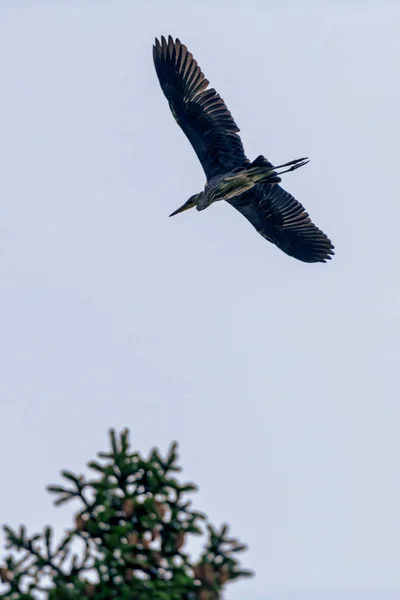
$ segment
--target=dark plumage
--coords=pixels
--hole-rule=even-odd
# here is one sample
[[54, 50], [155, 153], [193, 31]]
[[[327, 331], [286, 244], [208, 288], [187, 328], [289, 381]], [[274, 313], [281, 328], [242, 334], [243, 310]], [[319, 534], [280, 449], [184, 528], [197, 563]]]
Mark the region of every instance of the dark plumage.
[[192, 197], [172, 215], [194, 207], [201, 211], [214, 201], [224, 199], [246, 217], [260, 234], [287, 254], [305, 262], [326, 262], [333, 254], [334, 247], [326, 235], [313, 224], [303, 206], [279, 185], [281, 173], [275, 169], [290, 166], [287, 171], [296, 169], [308, 161], [301, 159], [274, 168], [262, 155], [251, 163], [245, 155], [238, 128], [223, 100], [213, 88], [208, 88], [209, 83], [192, 55], [178, 39], [174, 40], [169, 36], [168, 41], [163, 37], [155, 42], [153, 49], [154, 64], [161, 87], [169, 103], [173, 116], [190, 141], [203, 167], [207, 180], [204, 191]]

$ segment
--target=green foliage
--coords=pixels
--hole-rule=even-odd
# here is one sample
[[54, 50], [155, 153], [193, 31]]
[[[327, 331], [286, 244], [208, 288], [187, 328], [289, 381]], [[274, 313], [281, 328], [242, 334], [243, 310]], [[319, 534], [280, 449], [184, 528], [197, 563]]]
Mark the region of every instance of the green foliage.
[[[246, 547], [228, 536], [228, 526], [224, 526], [218, 531], [208, 524], [204, 515], [193, 510], [186, 496], [198, 489], [192, 483], [180, 484], [174, 475], [181, 470], [177, 463], [177, 443], [172, 444], [166, 457], [162, 457], [157, 449], [152, 450], [147, 460], [130, 451], [129, 433], [126, 429], [119, 436], [111, 429], [110, 436], [110, 452], [98, 454], [99, 460], [90, 462], [88, 466], [95, 476], [88, 479], [65, 470], [61, 473], [67, 484], [48, 486], [48, 491], [55, 495], [55, 504], [59, 505], [76, 499], [80, 506], [73, 526], [59, 542], [54, 541], [51, 527], [46, 527], [42, 533], [29, 537], [24, 526], [17, 531], [4, 526], [8, 553], [0, 570], [0, 576], [5, 588], [0, 597], [11, 600], [36, 600], [40, 598], [51, 600], [85, 600], [90, 597], [99, 600], [218, 600], [227, 582], [253, 574], [240, 568], [237, 556]], [[202, 524], [206, 524], [208, 534], [203, 553], [196, 563], [182, 550], [190, 535], [202, 535]]]

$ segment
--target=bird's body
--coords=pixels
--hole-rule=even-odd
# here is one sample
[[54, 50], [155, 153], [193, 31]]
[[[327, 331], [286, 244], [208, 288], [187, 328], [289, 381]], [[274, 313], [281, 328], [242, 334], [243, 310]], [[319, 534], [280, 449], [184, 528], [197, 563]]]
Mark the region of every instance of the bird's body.
[[[333, 247], [326, 235], [313, 224], [301, 204], [279, 186], [281, 174], [298, 168], [306, 163], [307, 159], [300, 159], [275, 167], [264, 156], [259, 156], [252, 162], [246, 157], [236, 124], [221, 98], [214, 89], [208, 89], [208, 82], [191, 54], [180, 41], [162, 37], [160, 43], [157, 39], [153, 50], [154, 64], [163, 91], [168, 100], [173, 116], [190, 141], [204, 169], [207, 181], [203, 191], [193, 196], [170, 216], [194, 207], [202, 211], [215, 201], [225, 200], [245, 216], [265, 239], [275, 244], [287, 254], [305, 262], [324, 262], [333, 255]], [[290, 167], [279, 173], [278, 168]]]
[[[231, 171], [226, 174], [216, 175], [206, 182], [205, 186], [203, 191], [191, 197], [187, 203], [174, 212], [171, 216], [194, 206], [200, 211], [205, 209], [214, 202], [223, 200], [228, 201], [233, 199], [252, 189], [256, 184], [264, 182], [272, 183], [281, 181], [275, 167], [260, 155], [253, 163], [248, 163], [242, 168], [237, 168]], [[305, 159], [300, 159], [277, 168], [292, 165], [292, 169], [298, 168], [308, 161]]]
[[215, 201], [232, 199], [251, 189], [259, 182], [271, 180], [272, 177], [276, 176], [274, 168], [268, 163], [265, 165], [255, 166], [251, 168], [241, 168], [230, 171], [226, 174], [216, 175], [206, 182], [204, 190], [196, 208], [201, 211]]

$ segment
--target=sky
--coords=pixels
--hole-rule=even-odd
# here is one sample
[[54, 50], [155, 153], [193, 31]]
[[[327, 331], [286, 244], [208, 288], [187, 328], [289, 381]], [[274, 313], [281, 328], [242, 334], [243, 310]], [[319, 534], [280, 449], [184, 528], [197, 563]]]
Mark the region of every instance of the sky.
[[[61, 531], [70, 524], [70, 509], [54, 508], [44, 486], [58, 482], [61, 468], [84, 472], [86, 462], [108, 446], [107, 429], [130, 427], [133, 446], [145, 454], [154, 444], [165, 451], [172, 440], [178, 440], [184, 477], [200, 485], [195, 505], [215, 523], [229, 522], [232, 533], [250, 546], [242, 565], [255, 570], [257, 577], [230, 586], [226, 600], [392, 600], [400, 598], [399, 338], [400, 324], [398, 145], [400, 130], [399, 36], [400, 4], [393, 2], [221, 2], [36, 1], [2, 0], [0, 7], [0, 376], [2, 483], [7, 492], [0, 494], [1, 522], [16, 526], [24, 522], [33, 534], [49, 522]], [[205, 184], [203, 171], [187, 139], [177, 126], [159, 86], [151, 58], [154, 36], [178, 36], [188, 47], [237, 120], [248, 157], [263, 154], [276, 164], [303, 156], [312, 158], [307, 166], [286, 176], [282, 185], [305, 205], [315, 223], [331, 237], [337, 254], [328, 264], [306, 264], [292, 259], [261, 238], [241, 215], [221, 201], [203, 212], [191, 211], [169, 220], [168, 215]]]

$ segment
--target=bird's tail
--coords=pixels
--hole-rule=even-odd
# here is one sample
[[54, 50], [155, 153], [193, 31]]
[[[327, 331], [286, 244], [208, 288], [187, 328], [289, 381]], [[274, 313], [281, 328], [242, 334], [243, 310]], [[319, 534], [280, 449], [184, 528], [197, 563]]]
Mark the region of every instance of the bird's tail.
[[252, 181], [256, 183], [260, 182], [260, 183], [268, 181], [270, 183], [278, 183], [282, 180], [276, 172], [275, 173], [275, 168], [264, 156], [260, 155], [252, 162], [248, 165], [247, 169], [248, 175]]

